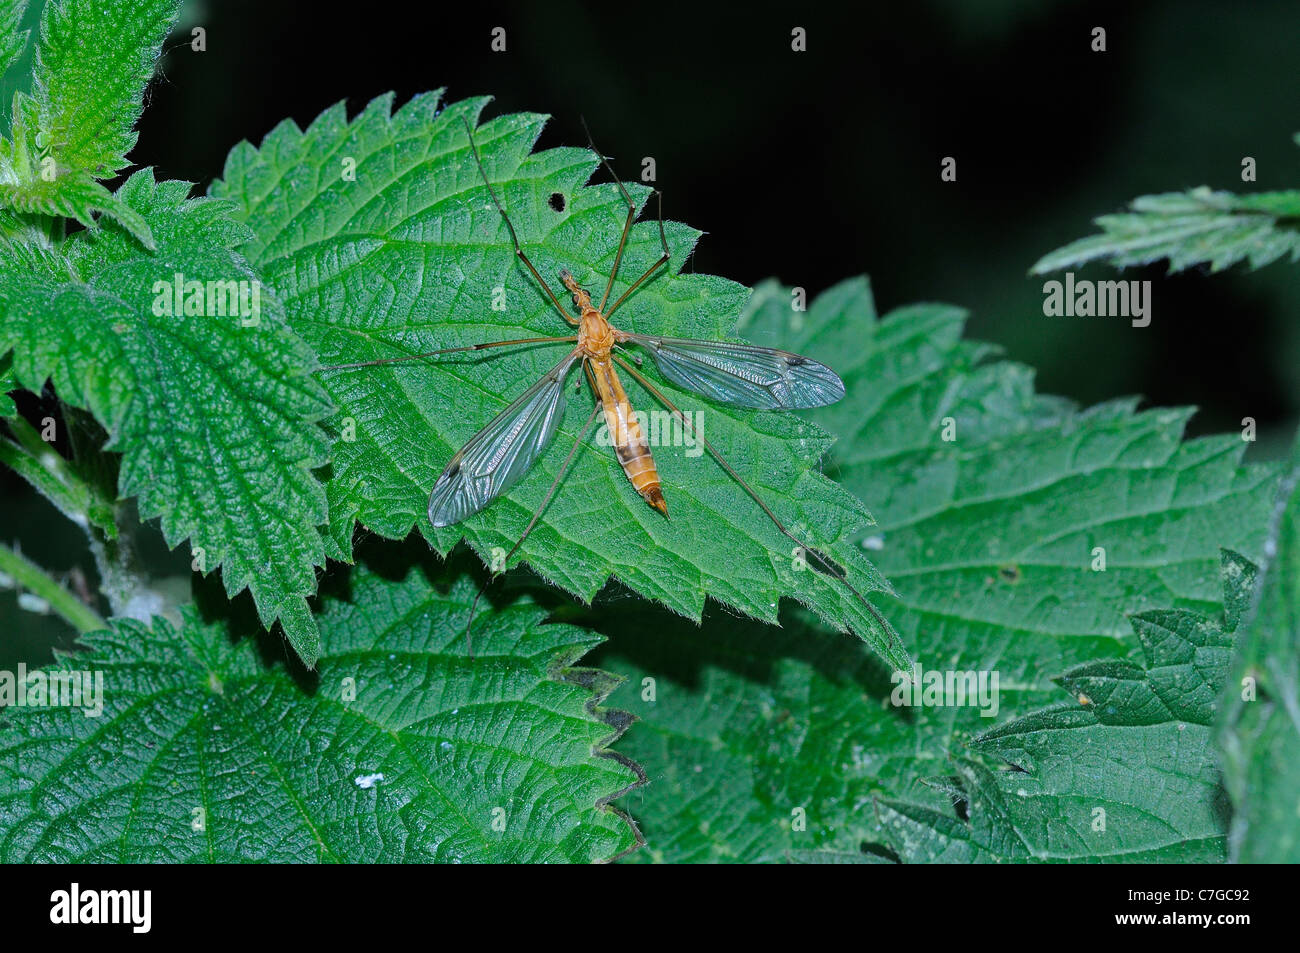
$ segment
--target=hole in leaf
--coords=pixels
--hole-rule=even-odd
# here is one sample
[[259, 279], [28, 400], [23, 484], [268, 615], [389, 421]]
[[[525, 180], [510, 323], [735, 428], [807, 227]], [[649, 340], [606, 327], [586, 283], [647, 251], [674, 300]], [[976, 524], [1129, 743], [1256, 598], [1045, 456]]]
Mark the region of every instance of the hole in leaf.
[[565, 196], [558, 192], [554, 192], [549, 196], [548, 204], [553, 211], [561, 213], [565, 211], [566, 205]]
[[970, 823], [969, 806], [969, 802], [965, 799], [954, 799], [953, 804], [955, 813], [959, 820], [965, 823]]
[[862, 841], [859, 845], [859, 852], [865, 855], [870, 855], [886, 859], [894, 863], [901, 863], [900, 859], [894, 851], [881, 844]]

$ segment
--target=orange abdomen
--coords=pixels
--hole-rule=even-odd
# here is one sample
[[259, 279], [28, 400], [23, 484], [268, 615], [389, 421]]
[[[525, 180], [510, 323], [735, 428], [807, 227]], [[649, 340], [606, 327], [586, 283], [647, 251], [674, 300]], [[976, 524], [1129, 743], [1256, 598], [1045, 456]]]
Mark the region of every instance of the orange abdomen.
[[612, 363], [592, 360], [593, 375], [602, 404], [608, 430], [619, 461], [633, 486], [646, 502], [666, 516], [667, 510], [656, 466], [644, 433], [635, 417], [629, 401]]

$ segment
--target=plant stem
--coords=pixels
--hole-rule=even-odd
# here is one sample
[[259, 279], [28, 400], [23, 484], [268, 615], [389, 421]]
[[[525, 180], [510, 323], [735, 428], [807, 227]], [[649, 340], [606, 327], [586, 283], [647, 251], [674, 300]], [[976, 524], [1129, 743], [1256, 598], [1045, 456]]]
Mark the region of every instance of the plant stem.
[[81, 633], [106, 628], [106, 624], [100, 616], [52, 578], [42, 569], [8, 546], [0, 543], [0, 571], [12, 577], [18, 585], [44, 600], [61, 617]]
[[[140, 528], [132, 507], [104, 495], [112, 490], [101, 489], [92, 474], [95, 467], [68, 462], [50, 446], [30, 423], [21, 417], [5, 419], [15, 439], [10, 440], [0, 436], [0, 463], [12, 468], [85, 533], [100, 576], [100, 590], [107, 600], [112, 614], [149, 622], [154, 615], [165, 613], [171, 605], [163, 594], [151, 588], [148, 573], [140, 563], [136, 550], [134, 535]], [[81, 456], [77, 429], [70, 426], [69, 436], [75, 454]], [[65, 409], [65, 420], [72, 420], [72, 413]], [[96, 615], [97, 628], [104, 627]]]
[[91, 551], [100, 574], [100, 590], [109, 603], [112, 615], [132, 618], [151, 625], [153, 616], [167, 613], [175, 606], [162, 592], [152, 587], [149, 575], [140, 562], [135, 542], [140, 526], [133, 507], [126, 504], [120, 504], [114, 509], [117, 532], [110, 540], [92, 529], [88, 533]]
[[91, 493], [88, 486], [71, 472], [66, 463], [36, 432], [26, 420], [20, 417], [13, 417], [6, 420], [18, 442], [0, 438], [0, 463], [8, 465], [55, 505], [67, 518], [84, 529], [88, 528]]

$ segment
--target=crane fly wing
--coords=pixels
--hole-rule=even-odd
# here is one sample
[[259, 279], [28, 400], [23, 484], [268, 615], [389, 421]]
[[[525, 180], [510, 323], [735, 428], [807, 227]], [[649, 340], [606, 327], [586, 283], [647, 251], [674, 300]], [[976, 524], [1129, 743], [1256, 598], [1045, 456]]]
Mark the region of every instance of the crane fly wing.
[[431, 494], [428, 512], [431, 523], [436, 527], [452, 525], [481, 510], [514, 484], [528, 471], [555, 435], [564, 410], [564, 379], [579, 355], [574, 350], [474, 435], [452, 459], [436, 483]]
[[661, 372], [674, 383], [710, 398], [739, 406], [772, 410], [816, 407], [836, 402], [845, 395], [844, 383], [834, 371], [817, 361], [783, 350], [735, 343], [626, 334], [624, 338], [650, 350]]

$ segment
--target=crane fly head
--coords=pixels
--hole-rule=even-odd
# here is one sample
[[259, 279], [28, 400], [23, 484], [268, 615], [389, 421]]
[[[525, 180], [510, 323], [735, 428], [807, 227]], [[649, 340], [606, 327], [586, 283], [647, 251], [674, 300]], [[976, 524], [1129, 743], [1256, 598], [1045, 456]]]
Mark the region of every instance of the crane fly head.
[[588, 311], [593, 310], [589, 293], [579, 286], [572, 273], [565, 269], [561, 269], [559, 273], [561, 280], [572, 296], [575, 305], [584, 316]]

